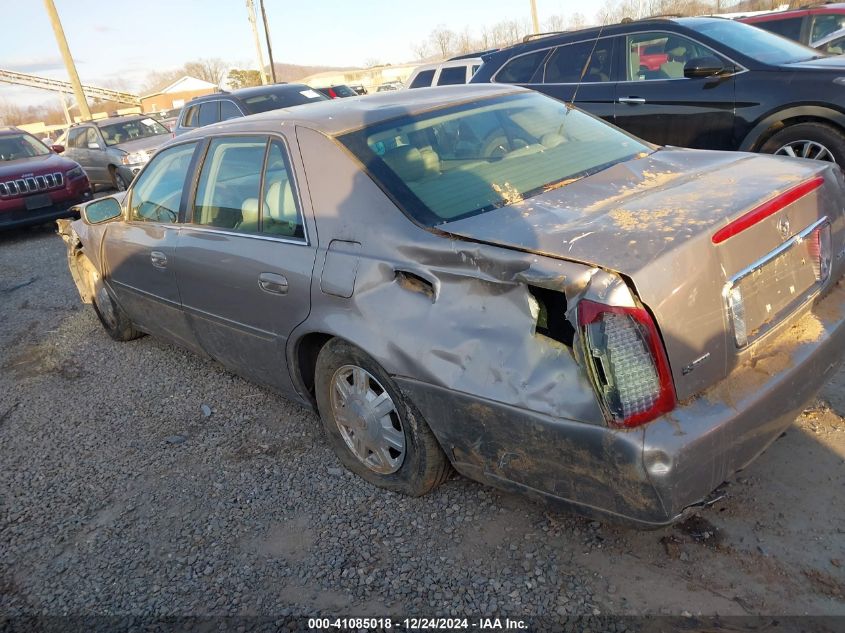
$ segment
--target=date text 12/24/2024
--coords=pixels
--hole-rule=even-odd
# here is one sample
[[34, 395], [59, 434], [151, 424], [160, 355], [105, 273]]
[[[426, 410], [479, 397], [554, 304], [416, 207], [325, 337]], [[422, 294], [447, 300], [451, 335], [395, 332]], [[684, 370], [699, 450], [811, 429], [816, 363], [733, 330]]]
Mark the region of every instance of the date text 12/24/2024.
[[523, 630], [528, 629], [528, 624], [524, 620], [507, 618], [427, 618], [423, 617], [398, 619], [381, 618], [350, 617], [352, 618], [308, 618], [308, 628], [312, 630], [384, 629], [431, 630]]

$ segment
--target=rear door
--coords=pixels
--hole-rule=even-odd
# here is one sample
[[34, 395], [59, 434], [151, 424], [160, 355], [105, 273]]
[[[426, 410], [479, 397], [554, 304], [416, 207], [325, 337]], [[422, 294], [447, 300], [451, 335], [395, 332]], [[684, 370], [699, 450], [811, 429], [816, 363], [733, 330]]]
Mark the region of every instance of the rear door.
[[685, 63], [694, 58], [715, 57], [727, 64], [731, 62], [711, 49], [687, 37], [663, 31], [654, 31], [618, 37], [621, 63], [621, 76], [616, 88], [615, 124], [627, 131], [655, 144], [708, 149], [735, 149], [734, 133], [735, 115], [735, 81], [733, 75], [725, 77], [688, 79], [684, 77]]
[[198, 349], [181, 307], [181, 302], [174, 271], [176, 245], [179, 227], [180, 211], [185, 205], [195, 151], [198, 145], [195, 141], [173, 146], [158, 153], [133, 183], [126, 198], [125, 221], [112, 223], [107, 226], [103, 247], [109, 285], [132, 321], [148, 332], [170, 338], [190, 348]]
[[296, 185], [295, 166], [283, 137], [251, 136], [220, 136], [210, 142], [201, 169], [190, 222], [183, 227], [177, 247], [177, 277], [184, 307], [198, 340], [207, 353], [235, 372], [285, 392], [294, 393], [285, 354], [287, 340], [292, 330], [307, 317], [310, 309], [310, 286], [316, 251], [304, 221], [302, 192]]
[[511, 60], [495, 75], [495, 81], [523, 85], [565, 102], [572, 103], [584, 110], [613, 123], [615, 107], [615, 88], [614, 79], [616, 70], [613, 50], [614, 38], [600, 38], [565, 44], [554, 48], [531, 52]]

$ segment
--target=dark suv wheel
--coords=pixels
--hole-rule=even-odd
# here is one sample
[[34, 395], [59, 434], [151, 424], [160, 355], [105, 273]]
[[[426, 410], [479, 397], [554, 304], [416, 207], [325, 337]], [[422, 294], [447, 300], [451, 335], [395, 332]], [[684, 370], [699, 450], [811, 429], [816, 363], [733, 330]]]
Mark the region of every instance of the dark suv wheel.
[[834, 162], [845, 167], [845, 135], [835, 127], [827, 124], [815, 122], [806, 122], [788, 126], [774, 134], [762, 147], [760, 151], [772, 154], [806, 158]]

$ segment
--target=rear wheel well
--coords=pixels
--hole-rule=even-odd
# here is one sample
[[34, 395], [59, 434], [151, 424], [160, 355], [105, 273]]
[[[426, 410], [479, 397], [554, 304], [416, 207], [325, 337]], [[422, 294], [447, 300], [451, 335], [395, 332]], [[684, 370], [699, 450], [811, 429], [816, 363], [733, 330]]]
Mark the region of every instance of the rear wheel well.
[[774, 123], [761, 134], [755, 141], [750, 150], [758, 153], [768, 140], [776, 133], [790, 126], [802, 123], [818, 123], [827, 125], [837, 130], [841, 133], [845, 134], [845, 128], [833, 120], [820, 116], [804, 115], [790, 117]]
[[317, 358], [322, 348], [334, 337], [328, 334], [317, 332], [313, 332], [304, 336], [299, 342], [297, 346], [296, 358], [300, 381], [305, 387], [308, 393], [314, 396], [315, 376]]

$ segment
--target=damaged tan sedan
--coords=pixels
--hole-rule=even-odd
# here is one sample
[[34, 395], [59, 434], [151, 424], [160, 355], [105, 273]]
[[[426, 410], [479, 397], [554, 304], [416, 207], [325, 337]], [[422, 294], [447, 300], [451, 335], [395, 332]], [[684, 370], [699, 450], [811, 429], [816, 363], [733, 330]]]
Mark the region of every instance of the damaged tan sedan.
[[329, 443], [345, 466], [373, 484], [410, 495], [425, 494], [443, 481], [452, 467], [471, 479], [650, 525], [671, 523], [779, 437], [836, 367], [845, 351], [845, 222], [842, 172], [830, 163], [744, 154], [654, 147], [548, 97], [517, 88], [478, 85], [394, 93], [333, 101], [234, 120], [179, 137], [158, 152], [125, 193], [86, 204], [80, 221], [60, 223], [75, 283], [112, 338], [126, 341], [148, 332], [187, 347], [320, 412]]

